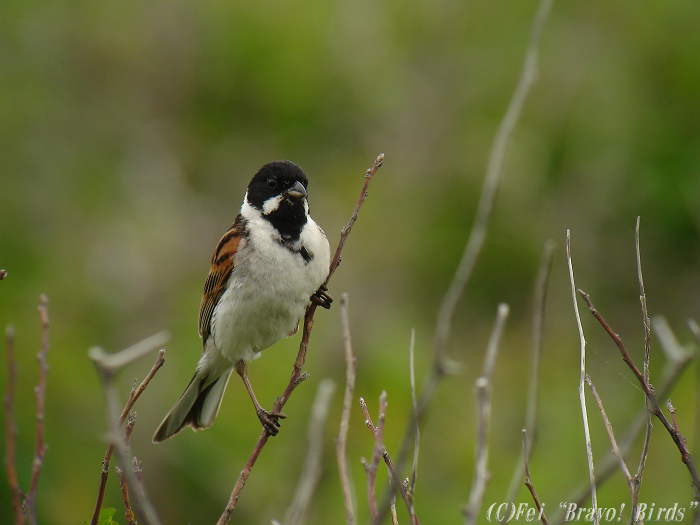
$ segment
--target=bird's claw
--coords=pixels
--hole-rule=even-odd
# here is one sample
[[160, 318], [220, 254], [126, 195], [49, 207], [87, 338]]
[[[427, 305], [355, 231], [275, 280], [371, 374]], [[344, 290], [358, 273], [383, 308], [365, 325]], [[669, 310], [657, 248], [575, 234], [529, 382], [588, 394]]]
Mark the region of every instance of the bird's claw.
[[333, 299], [327, 292], [327, 286], [321, 286], [311, 297], [312, 302], [326, 309], [330, 309]]
[[280, 424], [279, 419], [285, 419], [286, 415], [280, 412], [269, 412], [261, 408], [256, 411], [256, 412], [259, 419], [262, 425], [265, 430], [269, 435], [274, 436], [279, 432]]

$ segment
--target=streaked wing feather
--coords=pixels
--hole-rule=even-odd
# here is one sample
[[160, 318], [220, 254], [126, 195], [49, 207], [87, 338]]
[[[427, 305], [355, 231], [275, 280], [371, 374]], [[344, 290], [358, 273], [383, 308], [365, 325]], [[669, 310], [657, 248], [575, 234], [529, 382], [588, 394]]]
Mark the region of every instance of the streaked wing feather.
[[204, 346], [211, 332], [211, 323], [214, 310], [225, 290], [234, 267], [236, 252], [241, 241], [245, 235], [240, 215], [219, 242], [212, 258], [212, 265], [204, 285], [204, 289], [199, 312], [199, 333]]

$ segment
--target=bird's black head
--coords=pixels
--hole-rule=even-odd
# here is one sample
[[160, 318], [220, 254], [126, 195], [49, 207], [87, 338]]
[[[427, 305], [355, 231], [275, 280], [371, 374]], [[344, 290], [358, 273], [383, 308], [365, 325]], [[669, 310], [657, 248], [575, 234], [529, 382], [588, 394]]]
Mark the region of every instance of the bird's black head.
[[255, 175], [248, 186], [247, 197], [248, 203], [262, 212], [263, 216], [277, 229], [284, 240], [294, 241], [298, 239], [301, 231], [307, 220], [308, 208], [306, 189], [309, 183], [306, 176], [300, 167], [287, 160], [271, 162], [263, 166]]

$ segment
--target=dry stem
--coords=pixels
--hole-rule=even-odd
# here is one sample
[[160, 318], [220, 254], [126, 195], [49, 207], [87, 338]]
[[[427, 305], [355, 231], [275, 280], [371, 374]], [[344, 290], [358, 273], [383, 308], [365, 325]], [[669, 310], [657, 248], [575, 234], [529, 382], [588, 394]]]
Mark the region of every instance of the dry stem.
[[416, 424], [415, 427], [414, 450], [413, 463], [411, 477], [408, 487], [408, 492], [410, 500], [409, 517], [411, 521], [411, 525], [413, 525], [415, 517], [414, 500], [415, 487], [417, 476], [417, 470], [420, 447], [420, 432], [417, 415], [418, 409], [416, 393], [414, 357], [415, 337], [415, 330], [412, 328], [409, 347], [409, 378], [414, 419]]
[[548, 525], [548, 522], [543, 510], [543, 507], [536, 493], [533, 482], [532, 483], [529, 467], [529, 459], [527, 433], [526, 429], [522, 429], [523, 452], [524, 464], [524, 475], [525, 473], [524, 483], [528, 489], [532, 497], [538, 511], [538, 515], [540, 518], [543, 525]]
[[[651, 335], [651, 323], [648, 315], [646, 295], [644, 289], [643, 277], [641, 265], [640, 236], [640, 216], [637, 217], [635, 232], [635, 245], [638, 279], [640, 291], [640, 301], [642, 312], [645, 338], [644, 339], [644, 359], [643, 374], [647, 381], [649, 380], [649, 370]], [[647, 409], [645, 436], [637, 469], [633, 479], [633, 485], [630, 489], [632, 498], [632, 524], [637, 523], [637, 519], [639, 500], [639, 495], [653, 427], [650, 409], [650, 401], [645, 396], [645, 405]]]
[[129, 525], [136, 525], [136, 520], [131, 506], [129, 497], [128, 484], [125, 476], [122, 471], [119, 467], [115, 467], [116, 474], [118, 479], [122, 496], [125, 512], [124, 516], [126, 521]]
[[36, 439], [35, 450], [29, 489], [26, 499], [29, 524], [37, 524], [36, 509], [36, 496], [39, 478], [43, 464], [43, 458], [46, 451], [46, 446], [44, 442], [44, 426], [46, 381], [48, 373], [47, 353], [49, 346], [49, 330], [48, 299], [46, 295], [41, 294], [38, 309], [42, 328], [41, 347], [37, 357], [39, 373], [38, 383], [35, 389], [36, 405]]
[[[433, 365], [421, 389], [416, 413], [407, 424], [397, 458], [397, 471], [402, 472], [411, 444], [414, 440], [415, 429], [421, 425], [439, 383], [445, 375], [455, 368], [447, 357], [447, 347], [456, 310], [461, 300], [485, 240], [497, 191], [502, 180], [509, 149], [525, 101], [537, 76], [538, 50], [543, 27], [551, 8], [552, 0], [541, 0], [532, 26], [519, 79], [494, 139], [475, 218], [460, 261], [437, 314], [436, 327], [433, 343]], [[389, 493], [394, 492], [399, 479], [393, 479]], [[382, 517], [388, 510], [388, 498], [382, 505]]]
[[[692, 361], [694, 354], [680, 345], [663, 319], [658, 317], [653, 319], [652, 324], [661, 344], [661, 348], [666, 357], [666, 362], [659, 381], [658, 396], [662, 398], [667, 396], [687, 366]], [[640, 409], [630, 425], [624, 437], [619, 443], [619, 448], [623, 457], [628, 456], [645, 426], [647, 410], [645, 406]], [[598, 486], [605, 482], [618, 467], [618, 460], [613, 452], [609, 451], [596, 465], [596, 478]], [[590, 484], [587, 480], [574, 489], [564, 500], [582, 506], [590, 493]], [[553, 524], [560, 525], [564, 522], [565, 513], [560, 510], [552, 520]]]
[[488, 469], [488, 441], [491, 413], [491, 401], [492, 379], [495, 362], [500, 345], [500, 341], [504, 326], [509, 313], [509, 305], [501, 303], [498, 308], [497, 318], [492, 331], [485, 356], [481, 376], [475, 381], [475, 392], [477, 399], [478, 412], [477, 423], [478, 432], [474, 476], [466, 512], [466, 525], [471, 525], [475, 524], [480, 510], [485, 490], [490, 477]]
[[330, 404], [335, 388], [334, 382], [329, 379], [324, 379], [318, 383], [316, 395], [312, 405], [307, 437], [307, 452], [302, 471], [293, 499], [285, 514], [284, 525], [298, 525], [304, 523], [308, 509], [322, 473], [321, 457], [323, 452], [324, 427], [329, 413]]
[[353, 353], [349, 323], [348, 308], [348, 294], [342, 293], [340, 300], [342, 335], [344, 344], [346, 365], [346, 384], [338, 436], [336, 440], [336, 452], [345, 509], [347, 525], [355, 525], [355, 516], [351, 486], [348, 475], [346, 452], [346, 446], [350, 414], [355, 383], [356, 371], [356, 359]]
[[689, 472], [696, 495], [696, 498], [700, 498], [700, 480], [695, 465], [687, 448], [685, 440], [681, 434], [668, 420], [661, 409], [659, 404], [653, 387], [650, 383], [639, 370], [631, 359], [621, 340], [620, 336], [613, 331], [595, 308], [591, 301], [589, 296], [584, 291], [579, 290], [580, 295], [582, 296], [588, 305], [591, 312], [615, 343], [619, 350], [623, 360], [633, 372], [640, 384], [650, 402], [651, 410], [652, 414], [656, 416], [670, 435], [681, 454], [681, 460], [686, 466]]
[[24, 525], [25, 521], [25, 516], [22, 509], [22, 495], [19, 485], [16, 464], [16, 443], [17, 429], [14, 417], [14, 395], [16, 382], [17, 368], [15, 356], [15, 348], [14, 344], [15, 336], [14, 328], [11, 326], [7, 326], [6, 331], [6, 348], [8, 372], [7, 388], [4, 400], [5, 412], [5, 429], [6, 435], [5, 458], [5, 463], [9, 485], [12, 496], [12, 506], [16, 525]]
[[579, 395], [583, 422], [590, 483], [593, 517], [595, 525], [598, 525], [599, 521], [596, 492], [596, 487], [592, 449], [588, 421], [584, 388], [584, 384], [586, 372], [585, 367], [586, 344], [577, 303], [576, 293], [570, 247], [570, 230], [567, 230], [566, 243], [566, 249], [570, 280], [572, 297], [574, 308], [580, 339], [580, 370]]
[[606, 429], [606, 431], [611, 442], [613, 452], [617, 458], [622, 471], [628, 484], [631, 496], [634, 500], [635, 484], [614, 436], [613, 428], [604, 408], [602, 401], [589, 375], [586, 375], [585, 380], [588, 385], [601, 413]]
[[[283, 394], [275, 402], [273, 412], [280, 412], [294, 390], [307, 376], [302, 370], [304, 364], [310, 336], [313, 325], [313, 318], [318, 304], [312, 301], [306, 310], [303, 322], [303, 332], [298, 353], [294, 365], [290, 380]], [[371, 168], [366, 171], [364, 183], [353, 213], [347, 225], [342, 229], [337, 249], [331, 262], [328, 275], [321, 289], [325, 288], [341, 261], [341, 254], [349, 234], [357, 218], [362, 205], [366, 199], [368, 187], [378, 169], [383, 165], [384, 155], [380, 154], [375, 160]], [[263, 430], [246, 464], [241, 472], [231, 493], [228, 502], [216, 525], [225, 525], [230, 521], [241, 493], [249, 475], [259, 455], [269, 438], [269, 434]]]
[[[527, 442], [527, 446], [523, 451], [514, 470], [505, 500], [509, 504], [515, 500], [518, 489], [521, 485], [525, 461], [529, 459], [536, 436], [535, 430], [537, 418], [537, 408], [539, 392], [539, 384], [541, 352], [544, 328], [544, 321], [548, 287], [551, 271], [555, 242], [550, 239], [545, 243], [535, 286], [533, 313], [533, 319], [530, 361], [530, 370], [524, 429], [534, 438]], [[506, 522], [504, 517], [501, 523]]]
[[[129, 398], [120, 414], [117, 413], [117, 397], [113, 384], [113, 375], [122, 367], [127, 365], [166, 342], [169, 337], [166, 333], [162, 332], [140, 342], [133, 346], [115, 354], [107, 354], [102, 348], [94, 347], [90, 349], [89, 355], [95, 364], [107, 399], [109, 417], [110, 433], [109, 442], [102, 465], [101, 478], [96, 502], [91, 520], [91, 525], [97, 525], [102, 504], [109, 472], [109, 465], [116, 446], [122, 466], [127, 464], [125, 445], [118, 436], [118, 430], [124, 422], [134, 404], [146, 388], [153, 377], [164, 363], [165, 350], [161, 349], [152, 368], [139, 386], [131, 391]], [[137, 495], [136, 501], [145, 514], [144, 519], [147, 523], [159, 523], [158, 519], [154, 509], [141, 490]], [[130, 469], [125, 469], [125, 475], [128, 480], [137, 482], [135, 473]]]

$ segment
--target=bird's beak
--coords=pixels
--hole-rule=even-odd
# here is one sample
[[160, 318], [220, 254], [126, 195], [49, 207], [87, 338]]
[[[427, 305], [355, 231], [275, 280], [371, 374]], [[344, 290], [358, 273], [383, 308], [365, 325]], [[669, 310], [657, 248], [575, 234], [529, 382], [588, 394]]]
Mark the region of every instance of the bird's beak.
[[307, 196], [307, 192], [303, 185], [298, 181], [290, 188], [285, 193], [290, 197], [299, 199]]

